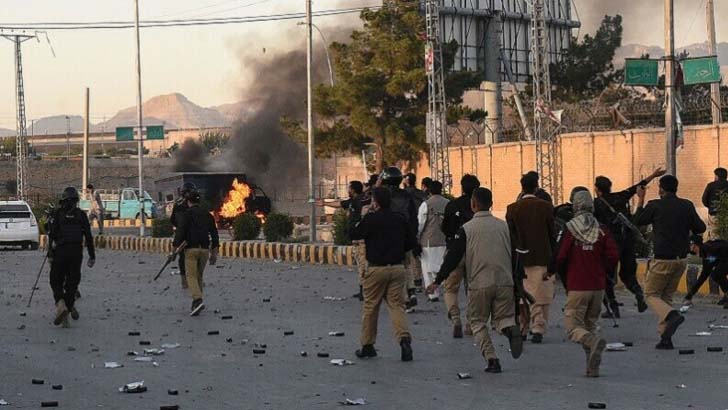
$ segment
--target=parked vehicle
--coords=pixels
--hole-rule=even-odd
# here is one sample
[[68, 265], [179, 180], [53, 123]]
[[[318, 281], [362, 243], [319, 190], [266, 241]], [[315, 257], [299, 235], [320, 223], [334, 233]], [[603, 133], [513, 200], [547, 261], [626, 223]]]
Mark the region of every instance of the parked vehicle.
[[37, 221], [29, 205], [24, 201], [15, 200], [17, 201], [0, 201], [0, 245], [4, 246], [11, 245], [26, 247], [32, 250], [37, 250], [39, 246], [39, 238], [40, 234]]
[[[140, 207], [138, 193], [138, 189], [132, 188], [125, 188], [121, 190], [109, 190], [97, 189], [96, 191], [100, 193], [105, 212], [105, 219], [140, 219]], [[157, 204], [145, 190], [144, 195], [144, 210], [146, 218], [153, 218], [157, 216]], [[79, 204], [80, 209], [88, 212], [91, 207], [91, 199], [88, 194], [86, 198], [81, 200]]]

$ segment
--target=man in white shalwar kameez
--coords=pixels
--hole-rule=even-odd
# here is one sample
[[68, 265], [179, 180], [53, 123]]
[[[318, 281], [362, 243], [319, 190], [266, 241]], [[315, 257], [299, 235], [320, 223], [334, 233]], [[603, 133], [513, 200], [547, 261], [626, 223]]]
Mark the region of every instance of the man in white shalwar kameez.
[[[419, 225], [418, 234], [419, 243], [422, 249], [421, 261], [424, 285], [426, 287], [433, 283], [440, 268], [443, 262], [446, 249], [446, 237], [441, 228], [444, 215], [445, 208], [449, 201], [442, 196], [442, 183], [438, 181], [433, 181], [430, 185], [430, 192], [431, 196], [424, 202], [420, 206], [418, 212], [418, 221]], [[428, 296], [431, 302], [439, 300], [439, 290]]]

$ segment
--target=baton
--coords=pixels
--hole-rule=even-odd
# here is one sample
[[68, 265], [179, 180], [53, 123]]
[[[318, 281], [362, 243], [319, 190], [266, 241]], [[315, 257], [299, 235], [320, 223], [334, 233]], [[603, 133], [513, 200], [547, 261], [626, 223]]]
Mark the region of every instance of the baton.
[[161, 268], [153, 280], [155, 281], [159, 278], [166, 267], [173, 262], [178, 255], [185, 249], [187, 245], [187, 241], [183, 241], [168, 257], [165, 263]]

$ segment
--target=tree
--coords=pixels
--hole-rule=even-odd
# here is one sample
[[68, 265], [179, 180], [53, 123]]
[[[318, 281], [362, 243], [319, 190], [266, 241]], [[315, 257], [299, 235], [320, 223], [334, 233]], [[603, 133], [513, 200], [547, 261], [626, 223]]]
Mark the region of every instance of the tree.
[[216, 132], [208, 131], [200, 135], [200, 142], [206, 149], [208, 153], [222, 150], [226, 146], [230, 139], [230, 136], [221, 132]]
[[[364, 10], [360, 16], [364, 27], [352, 33], [348, 43], [332, 43], [331, 48], [337, 81], [334, 87], [323, 83], [315, 88], [314, 107], [317, 117], [316, 142], [317, 154], [327, 156], [338, 151], [360, 152], [366, 143], [374, 143], [377, 147], [377, 169], [386, 164], [417, 160], [421, 152], [426, 149], [426, 116], [428, 104], [427, 79], [424, 65], [425, 45], [424, 37], [425, 19], [409, 0], [393, 0], [379, 10]], [[450, 73], [445, 80], [449, 106], [460, 104], [464, 90], [479, 85], [483, 74], [472, 72]], [[282, 126], [291, 137], [300, 141], [306, 141], [305, 125], [296, 119], [282, 118]], [[458, 44], [453, 42], [444, 46], [444, 65], [447, 70], [452, 67]]]
[[568, 102], [572, 102], [595, 97], [621, 76], [622, 70], [615, 70], [613, 61], [616, 50], [621, 46], [622, 38], [622, 17], [618, 15], [612, 17], [607, 15], [603, 19], [601, 24], [593, 37], [587, 34], [580, 43], [574, 38], [570, 47], [558, 62], [552, 63], [550, 67], [552, 84], [556, 86], [553, 95], [554, 99]]

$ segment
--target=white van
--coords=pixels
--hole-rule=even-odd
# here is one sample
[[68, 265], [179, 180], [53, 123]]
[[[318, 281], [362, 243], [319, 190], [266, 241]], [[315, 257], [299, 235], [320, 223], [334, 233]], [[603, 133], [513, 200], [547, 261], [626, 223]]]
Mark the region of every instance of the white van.
[[39, 246], [39, 229], [37, 221], [28, 204], [24, 201], [0, 201], [0, 246], [17, 245], [33, 250], [37, 250]]

